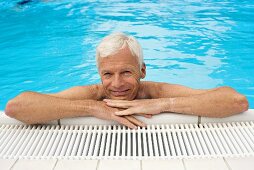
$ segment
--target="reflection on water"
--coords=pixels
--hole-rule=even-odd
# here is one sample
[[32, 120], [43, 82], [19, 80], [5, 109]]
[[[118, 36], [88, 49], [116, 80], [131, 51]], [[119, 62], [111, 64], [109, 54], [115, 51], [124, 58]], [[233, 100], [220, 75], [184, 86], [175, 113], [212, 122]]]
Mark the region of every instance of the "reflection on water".
[[252, 109], [254, 105], [254, 97], [252, 93], [254, 85], [253, 75], [254, 71], [252, 54], [254, 53], [254, 1], [250, 0], [240, 1], [220, 1], [214, 0], [200, 1], [181, 1], [175, 0], [167, 1], [145, 1], [141, 3], [124, 1], [115, 2], [103, 1], [99, 2], [89, 1], [58, 1], [45, 2], [39, 1], [34, 1], [16, 9], [15, 2], [0, 2], [0, 58], [0, 75], [2, 79], [0, 83], [0, 93], [1, 97], [0, 110], [4, 108], [6, 101], [24, 90], [31, 90], [43, 92], [56, 92], [77, 85], [91, 84], [100, 82], [94, 58], [96, 46], [103, 36], [113, 32], [123, 32], [131, 34], [137, 37], [144, 49], [144, 56], [147, 67], [147, 80], [166, 82], [186, 85], [195, 88], [211, 88], [224, 85], [231, 86], [248, 96]]

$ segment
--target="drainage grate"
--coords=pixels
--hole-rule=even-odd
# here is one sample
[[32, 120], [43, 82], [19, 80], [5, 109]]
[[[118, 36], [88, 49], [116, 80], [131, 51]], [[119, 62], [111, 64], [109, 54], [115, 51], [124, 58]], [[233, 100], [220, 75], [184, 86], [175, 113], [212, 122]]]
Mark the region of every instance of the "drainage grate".
[[140, 128], [136, 130], [131, 130], [123, 126], [109, 125], [87, 126], [89, 125], [62, 125], [60, 126], [56, 125], [50, 126], [42, 125], [38, 126], [18, 125], [1, 125], [0, 130], [0, 158], [17, 158], [40, 159], [54, 158], [67, 159], [137, 159], [156, 158], [161, 159], [182, 158], [205, 157], [249, 156], [254, 154], [254, 122], [234, 122], [232, 123], [210, 123], [204, 124], [154, 125], [149, 125], [145, 128]]

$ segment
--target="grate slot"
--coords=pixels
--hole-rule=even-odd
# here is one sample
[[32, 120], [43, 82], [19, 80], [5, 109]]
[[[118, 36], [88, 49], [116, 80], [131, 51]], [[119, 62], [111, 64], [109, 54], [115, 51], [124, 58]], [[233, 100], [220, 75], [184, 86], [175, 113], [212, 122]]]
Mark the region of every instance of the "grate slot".
[[151, 131], [151, 127], [149, 124], [147, 128], [147, 132], [148, 146], [148, 152], [149, 156], [154, 156], [153, 146], [152, 137]]
[[195, 143], [193, 135], [192, 136], [191, 131], [188, 125], [186, 123], [184, 127], [184, 128], [188, 130], [186, 131], [187, 133], [187, 137], [190, 142], [190, 146], [192, 149], [193, 156], [194, 155], [198, 155], [197, 145]]
[[177, 137], [177, 132], [174, 127], [175, 126], [171, 125], [172, 132], [173, 144], [175, 149], [176, 147], [176, 156], [178, 156], [182, 155], [180, 147], [182, 146], [180, 145]]
[[52, 145], [55, 140], [58, 133], [59, 127], [54, 128], [56, 129], [52, 129], [54, 130], [49, 133], [51, 134], [49, 139], [47, 140], [49, 141], [47, 145], [46, 144], [46, 148], [44, 152], [43, 153], [44, 158], [45, 157], [50, 155], [49, 154], [52, 148], [53, 151], [55, 149], [51, 147], [53, 146]]
[[147, 134], [147, 132], [145, 130], [145, 129], [140, 130], [142, 131], [142, 136], [143, 150], [144, 152], [143, 156], [146, 157], [149, 155], [148, 150]]
[[114, 125], [88, 125], [75, 125], [57, 126], [59, 125], [47, 126], [7, 125], [0, 126], [0, 158], [19, 158], [40, 159], [47, 158], [90, 159], [97, 159], [108, 158], [117, 159], [121, 158], [128, 159], [136, 159], [140, 160], [146, 158], [166, 159], [177, 158], [202, 157], [241, 156], [254, 155], [254, 126], [253, 122], [235, 122], [231, 123], [211, 123], [196, 125], [198, 124], [154, 125], [149, 125], [145, 128], [140, 128], [133, 130], [125, 127]]
[[102, 157], [103, 156], [105, 152], [105, 148], [106, 134], [106, 129], [107, 129], [106, 125], [104, 125], [102, 131], [101, 146], [100, 144], [101, 147], [99, 153], [99, 157]]
[[239, 136], [237, 131], [233, 127], [230, 123], [225, 124], [225, 122], [223, 125], [226, 130], [226, 127], [228, 127], [228, 133], [232, 134], [231, 135], [232, 140], [235, 140], [235, 143], [237, 150], [238, 151], [242, 153], [246, 154], [248, 153], [248, 149], [246, 145], [245, 147], [245, 144], [242, 140], [241, 142], [240, 136]]
[[140, 127], [138, 127], [137, 136], [137, 143], [138, 141], [137, 147], [138, 145], [137, 149], [138, 147], [138, 152], [137, 157], [138, 155], [140, 159], [143, 155], [144, 151], [143, 150], [143, 146], [141, 140], [142, 142], [142, 136], [141, 138], [142, 133]]
[[229, 129], [226, 125], [225, 123], [217, 125], [220, 127], [218, 128], [223, 128], [224, 130], [223, 132], [224, 136], [227, 136], [228, 142], [229, 145], [231, 150], [232, 150], [234, 154], [241, 153], [242, 153], [242, 152], [236, 141], [233, 137]]
[[121, 155], [122, 157], [126, 155], [127, 155], [126, 150], [126, 135], [127, 135], [126, 131], [126, 127], [123, 127], [122, 134], [122, 140], [121, 149], [122, 147], [121, 151]]
[[132, 145], [132, 157], [135, 158], [136, 158], [137, 154], [137, 145], [136, 141], [137, 143], [136, 136], [136, 130], [133, 130], [133, 133], [131, 133], [132, 139], [132, 143], [131, 141]]
[[12, 138], [5, 140], [14, 141], [12, 142], [7, 142], [6, 146], [4, 147], [2, 153], [1, 151], [1, 155], [9, 155], [12, 150], [14, 149], [15, 145], [16, 142], [17, 144], [17, 140], [20, 135], [19, 133], [22, 128], [23, 127], [18, 127], [18, 128], [15, 133], [15, 131], [12, 132], [14, 133], [11, 137], [11, 133], [9, 136]]
[[173, 141], [173, 136], [172, 132], [169, 127], [169, 125], [166, 125], [166, 130], [169, 132], [166, 132], [167, 137], [169, 145], [171, 151], [171, 155], [169, 156], [174, 156], [174, 158], [177, 154], [176, 151], [176, 147], [175, 149]]
[[247, 128], [247, 127], [242, 121], [239, 126], [243, 129], [244, 129], [250, 140], [250, 143], [253, 143], [254, 139], [254, 137], [252, 133], [251, 134], [251, 129]]
[[163, 143], [162, 133], [163, 129], [163, 125], [161, 128], [158, 124], [156, 127], [158, 132], [157, 134], [158, 140], [159, 152], [161, 157], [165, 157], [165, 151]]
[[177, 123], [175, 126], [176, 129], [177, 139], [179, 142], [180, 146], [178, 146], [180, 149], [182, 154], [180, 155], [183, 156], [181, 155], [186, 156], [187, 155], [186, 148], [185, 144], [184, 143], [182, 135], [182, 131]]
[[91, 127], [92, 130], [90, 131], [91, 135], [91, 138], [89, 139], [91, 139], [87, 149], [87, 156], [90, 157], [92, 156], [94, 151], [96, 138], [97, 136], [97, 126]]
[[[83, 128], [82, 127], [78, 127], [78, 129], [76, 133], [77, 133], [74, 144], [73, 145], [73, 150], [71, 151], [71, 155], [72, 157], [76, 155], [77, 155], [78, 150], [78, 146], [80, 146], [81, 138], [82, 134], [82, 130]], [[59, 140], [57, 140], [56, 143], [59, 143]], [[54, 149], [54, 146], [53, 147]]]
[[95, 143], [94, 147], [94, 151], [92, 157], [95, 157], [99, 155], [99, 149], [101, 144], [100, 141], [101, 143], [102, 130], [102, 126], [100, 126], [99, 125], [98, 130]]
[[158, 142], [155, 130], [155, 126], [153, 124], [151, 128], [152, 136], [152, 144], [155, 156], [155, 157], [159, 157], [160, 156], [159, 153]]
[[188, 155], [192, 156], [193, 155], [192, 148], [189, 141], [187, 137], [187, 133], [185, 133], [189, 130], [186, 129], [185, 128], [183, 124], [182, 125], [181, 123], [180, 128], [185, 130], [181, 133], [181, 135], [183, 138], [183, 142], [185, 146], [187, 154]]
[[116, 127], [114, 124], [113, 129], [111, 132], [112, 136], [112, 139], [110, 143], [110, 157], [114, 157], [115, 156], [116, 142]]
[[199, 155], [203, 156], [204, 154], [201, 143], [200, 144], [200, 139], [199, 139], [197, 134], [196, 131], [196, 130], [193, 125], [190, 125], [190, 129], [192, 134], [194, 138], [195, 143], [197, 147], [198, 153]]
[[162, 130], [162, 134], [163, 142], [162, 142], [165, 148], [165, 157], [168, 157], [172, 155], [170, 151], [170, 147], [169, 149], [170, 146], [168, 140], [168, 138], [166, 132], [166, 127], [165, 126], [161, 126], [163, 127]]
[[204, 124], [204, 126], [207, 136], [208, 134], [208, 139], [211, 143], [212, 148], [213, 146], [214, 151], [213, 155], [216, 155], [216, 153], [221, 155], [222, 154], [221, 151], [218, 146], [218, 143], [214, 137], [211, 131], [209, 130], [210, 126], [206, 124]]
[[[6, 151], [4, 149], [6, 148], [6, 144], [7, 146], [9, 142], [7, 141], [10, 141], [11, 138], [15, 132], [15, 131], [18, 126], [17, 125], [12, 129], [10, 128], [11, 129], [9, 133], [8, 134], [7, 130], [5, 132], [0, 142], [1, 142], [0, 150], [1, 150], [0, 154], [1, 156], [4, 155], [4, 151]], [[8, 130], [9, 128], [8, 126], [7, 128]]]
[[86, 138], [85, 143], [82, 154], [82, 156], [87, 156], [88, 154], [90, 142], [91, 141], [92, 131], [93, 127], [91, 126], [89, 126], [88, 129]]
[[204, 125], [200, 125], [199, 127], [201, 132], [201, 134], [206, 144], [208, 149], [207, 149], [211, 155], [214, 155], [215, 153], [214, 149], [211, 142], [208, 138], [209, 137], [207, 133], [206, 132], [206, 131], [203, 126]]

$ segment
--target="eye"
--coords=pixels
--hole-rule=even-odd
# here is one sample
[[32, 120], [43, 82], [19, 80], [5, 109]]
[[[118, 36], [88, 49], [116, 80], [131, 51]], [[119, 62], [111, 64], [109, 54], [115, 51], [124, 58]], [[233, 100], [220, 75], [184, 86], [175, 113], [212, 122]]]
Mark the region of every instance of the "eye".
[[111, 73], [107, 72], [102, 74], [104, 75], [102, 76], [106, 77], [110, 77], [111, 75]]
[[123, 74], [128, 76], [132, 74], [131, 73], [130, 71], [124, 71]]

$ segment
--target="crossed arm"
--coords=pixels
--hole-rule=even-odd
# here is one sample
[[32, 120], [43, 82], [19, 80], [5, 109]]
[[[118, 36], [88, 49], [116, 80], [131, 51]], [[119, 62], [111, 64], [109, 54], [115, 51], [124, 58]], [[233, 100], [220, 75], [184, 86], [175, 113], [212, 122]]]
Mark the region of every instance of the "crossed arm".
[[102, 119], [108, 120], [112, 120], [131, 128], [135, 128], [138, 126], [145, 126], [145, 124], [137, 119], [133, 116], [118, 116], [113, 113], [122, 109], [113, 108], [106, 105], [104, 101], [99, 101], [100, 95], [100, 90], [97, 85], [92, 85], [90, 86], [77, 86], [55, 94], [44, 94], [33, 92], [24, 92], [8, 102], [5, 109], [5, 113], [9, 116], [21, 121], [27, 124], [35, 124], [44, 123], [49, 121], [54, 120], [65, 118], [89, 116], [93, 116]]
[[248, 110], [249, 105], [247, 100], [245, 96], [238, 93], [231, 87], [220, 87], [212, 89], [206, 90], [200, 90], [194, 89], [179, 85], [168, 84], [164, 83], [157, 83], [158, 88], [153, 87], [154, 89], [158, 89], [158, 91], [153, 91], [151, 95], [152, 99], [135, 100], [131, 101], [115, 100], [104, 99], [108, 106], [121, 108], [126, 110], [116, 112], [115, 114], [121, 116], [125, 115], [140, 114], [147, 114], [151, 115], [158, 114], [164, 112], [172, 112], [193, 115], [209, 117], [225, 117], [240, 113]]
[[235, 114], [248, 110], [248, 102], [244, 96], [238, 93], [234, 89], [227, 87], [223, 87], [207, 90], [196, 90], [184, 86], [161, 83], [157, 83], [147, 82], [147, 84], [149, 95], [152, 99], [145, 99], [129, 101], [108, 100], [101, 101], [101, 89], [98, 85], [74, 87], [56, 94], [42, 94], [34, 92], [24, 92], [8, 102], [5, 111], [7, 115], [29, 124], [43, 123], [52, 120], [74, 117], [87, 116], [93, 116], [102, 119], [113, 120], [131, 128], [135, 128], [138, 126], [145, 126], [145, 124], [136, 119], [132, 114], [140, 114], [146, 117], [163, 112], [173, 112], [212, 117], [223, 117]]

